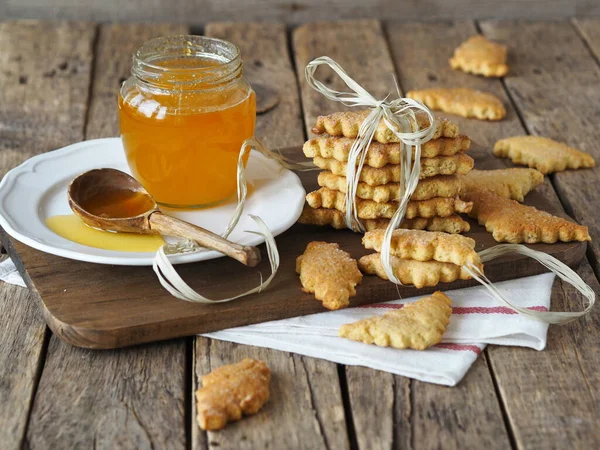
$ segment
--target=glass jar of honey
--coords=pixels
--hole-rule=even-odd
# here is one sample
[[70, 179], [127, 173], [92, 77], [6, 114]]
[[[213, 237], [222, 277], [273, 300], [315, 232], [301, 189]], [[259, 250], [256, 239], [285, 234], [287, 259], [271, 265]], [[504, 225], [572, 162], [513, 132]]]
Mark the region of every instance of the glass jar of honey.
[[243, 77], [240, 51], [236, 46], [226, 41], [200, 36], [177, 36], [153, 39], [145, 43], [133, 56], [132, 75], [122, 86], [119, 95], [120, 132], [128, 163], [133, 175], [161, 205], [173, 207], [188, 208], [210, 206], [222, 201], [235, 194], [237, 179], [237, 162], [242, 142], [254, 134], [256, 109], [254, 92]]

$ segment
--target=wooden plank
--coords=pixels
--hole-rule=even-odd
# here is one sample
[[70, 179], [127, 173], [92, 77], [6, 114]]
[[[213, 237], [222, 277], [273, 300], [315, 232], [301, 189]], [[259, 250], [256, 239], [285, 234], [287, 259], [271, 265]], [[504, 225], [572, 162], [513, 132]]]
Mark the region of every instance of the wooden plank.
[[[335, 241], [357, 258], [371, 252], [363, 247], [358, 234], [331, 228], [296, 224], [277, 238], [281, 259], [280, 271], [266, 292], [229, 303], [213, 305], [203, 305], [186, 302], [174, 302], [172, 296], [161, 288], [153, 272], [147, 267], [130, 267], [101, 265], [70, 260], [43, 253], [16, 242], [12, 244], [0, 235], [18, 267], [27, 271], [42, 301], [46, 319], [52, 330], [65, 341], [74, 345], [92, 348], [114, 348], [214, 331], [230, 327], [315, 313], [324, 311], [321, 303], [314, 301], [314, 296], [301, 292], [294, 264], [297, 256], [303, 252], [309, 242], [316, 240]], [[256, 282], [256, 269], [245, 269], [241, 272], [239, 263], [230, 257], [179, 266], [179, 271], [192, 287], [200, 289], [209, 296], [228, 296], [253, 287]], [[351, 301], [352, 306], [383, 301], [389, 299], [430, 293], [440, 287], [431, 287], [418, 290], [411, 286], [396, 286], [377, 277], [365, 277], [357, 294]], [[504, 279], [533, 275], [545, 270], [530, 258], [518, 257], [495, 260], [486, 264], [486, 274], [498, 281]], [[585, 256], [586, 243], [575, 242], [555, 244], [537, 244], [535, 248], [551, 253], [573, 267]], [[472, 220], [471, 229], [466, 235], [476, 239], [478, 252], [496, 244], [490, 234]], [[556, 210], [543, 196], [536, 192], [528, 195], [527, 204], [561, 214], [561, 209]], [[474, 147], [470, 152], [477, 155], [479, 168], [501, 163], [488, 152], [477, 151]], [[300, 175], [307, 191], [315, 190], [316, 176], [315, 172], [305, 172]], [[474, 280], [453, 282], [453, 289], [478, 284]], [[257, 268], [264, 274], [269, 272], [268, 261], [264, 260]], [[288, 155], [299, 156], [299, 148], [293, 149]]]
[[[552, 115], [542, 112], [540, 114], [530, 111], [534, 104], [528, 99], [521, 99], [517, 103], [524, 111], [526, 123], [535, 122], [536, 132], [546, 133], [569, 142], [592, 154], [596, 160], [598, 166], [591, 170], [566, 172], [554, 174], [554, 183], [563, 202], [575, 217], [590, 228], [590, 232], [594, 237], [599, 235], [600, 227], [589, 205], [597, 201], [600, 194], [598, 183], [600, 179], [600, 150], [596, 145], [600, 133], [593, 125], [598, 114], [598, 100], [600, 95], [593, 87], [600, 78], [600, 71], [598, 67], [600, 63], [600, 19], [578, 19], [573, 22], [576, 32], [585, 41], [581, 44], [572, 36], [569, 26], [561, 26], [561, 33], [568, 36], [569, 41], [573, 41], [573, 53], [568, 55], [577, 61], [571, 77], [563, 77], [559, 84], [561, 88], [557, 91], [556, 102], [565, 106], [559, 109], [586, 119], [582, 120], [561, 120], [556, 114]], [[589, 256], [596, 275], [600, 278], [600, 243], [592, 241], [590, 245], [591, 251]], [[551, 71], [557, 70], [556, 66], [565, 64], [558, 60], [563, 57], [557, 53], [565, 51], [565, 43], [561, 42], [558, 48], [544, 50], [553, 51], [556, 62]], [[533, 89], [533, 85], [527, 87]], [[520, 61], [519, 67], [523, 66]]]
[[[570, 23], [505, 23], [483, 22], [481, 26], [484, 33], [493, 39], [510, 42], [511, 60], [511, 71], [505, 82], [529, 132], [559, 140], [589, 153], [600, 163], [600, 149], [596, 146], [600, 136], [595, 120], [597, 116], [600, 93], [596, 88], [600, 80], [600, 68]], [[589, 228], [592, 236], [600, 236], [600, 227], [594, 209], [588, 206], [600, 199], [600, 164], [596, 168], [556, 173], [550, 177], [568, 213]], [[590, 244], [592, 264], [597, 275], [600, 275], [600, 244], [595, 238]], [[534, 50], [531, 43], [536, 44]]]
[[2, 99], [0, 106], [0, 128], [2, 135], [0, 142], [0, 157], [1, 175], [19, 163], [38, 153], [63, 146], [82, 139], [91, 67], [90, 57], [92, 50], [93, 28], [90, 24], [64, 22], [56, 23], [24, 21], [0, 23], [0, 47], [9, 51], [0, 52]]
[[[353, 422], [359, 449], [373, 449], [398, 447], [409, 448], [415, 445], [426, 448], [437, 448], [441, 446], [464, 447], [479, 445], [491, 448], [506, 448], [509, 444], [490, 375], [484, 362], [480, 360], [471, 370], [466, 380], [449, 395], [449, 389], [359, 367], [347, 367], [346, 372]], [[377, 98], [382, 98], [394, 90], [393, 78], [394, 66], [380, 24], [374, 21], [354, 21], [356, 22], [310, 24], [298, 28], [294, 34], [296, 65], [301, 77], [304, 66], [313, 58], [322, 55], [328, 55], [341, 64], [350, 75]], [[339, 105], [330, 102], [302, 82], [302, 96], [307, 128], [311, 126], [316, 115], [339, 110]], [[334, 76], [329, 82], [326, 74], [321, 74], [319, 80], [325, 80], [329, 86], [339, 89], [343, 86]], [[416, 65], [411, 70], [420, 70]], [[400, 56], [395, 55], [396, 62]]]
[[90, 351], [67, 345], [55, 338], [51, 338], [48, 354], [33, 407], [27, 434], [26, 448], [87, 448], [94, 445], [98, 448], [150, 448], [185, 449], [185, 429], [184, 414], [185, 356], [181, 340], [114, 351]]
[[431, 0], [424, 2], [417, 0], [405, 0], [401, 2], [391, 2], [387, 0], [373, 0], [365, 3], [359, 0], [347, 0], [342, 3], [335, 0], [304, 0], [300, 2], [291, 0], [185, 0], [157, 1], [131, 0], [124, 2], [117, 0], [106, 0], [102, 2], [82, 2], [78, 0], [55, 0], [50, 4], [44, 0], [12, 0], [0, 3], [0, 13], [9, 18], [33, 18], [54, 19], [61, 18], [95, 20], [104, 22], [115, 21], [163, 21], [203, 23], [210, 21], [279, 21], [295, 23], [313, 21], [317, 18], [325, 18], [329, 20], [354, 19], [369, 17], [387, 20], [423, 21], [468, 18], [519, 18], [526, 17], [532, 19], [555, 18], [568, 18], [576, 15], [585, 16], [599, 13], [597, 3], [592, 0], [508, 0], [501, 3], [493, 0], [456, 0], [452, 2], [441, 0]]
[[94, 66], [95, 70], [93, 89], [88, 111], [88, 120], [86, 126], [86, 139], [93, 139], [103, 137], [118, 136], [119, 132], [117, 102], [117, 97], [121, 84], [130, 77], [130, 73], [132, 60], [131, 56], [143, 42], [156, 37], [189, 33], [188, 26], [159, 24], [155, 25], [135, 24], [122, 25], [114, 24], [108, 24], [101, 27], [96, 47], [97, 53]]
[[[569, 447], [568, 442], [557, 428], [565, 417], [582, 417], [584, 423], [575, 428], [574, 434], [583, 433], [588, 430], [585, 419], [589, 418], [589, 403], [581, 396], [582, 390], [574, 389], [567, 392], [560, 381], [573, 377], [580, 381], [595, 376], [587, 371], [583, 374], [577, 362], [580, 349], [563, 335], [565, 328], [557, 328], [560, 339], [550, 339], [547, 351], [537, 352], [500, 347], [490, 347], [488, 353], [511, 427], [519, 445], [525, 447]], [[461, 128], [477, 140], [491, 147], [497, 139], [511, 135], [526, 133], [517, 119], [514, 109], [509, 103], [499, 80], [489, 80], [451, 70], [446, 61], [460, 41], [477, 32], [473, 24], [462, 22], [458, 24], [406, 25], [388, 30], [396, 63], [399, 68], [400, 80], [404, 90], [434, 86], [438, 83], [447, 86], [467, 86], [490, 91], [500, 96], [508, 107], [507, 120], [493, 124], [475, 120], [460, 119]], [[553, 294], [552, 304], [554, 309], [564, 308], [568, 298], [565, 286], [557, 281]], [[550, 182], [547, 181], [538, 192], [554, 206], [560, 208], [560, 202]], [[510, 79], [520, 72], [515, 62], [534, 57], [528, 53], [511, 57], [511, 75], [505, 81], [510, 87]], [[489, 36], [507, 43], [515, 42], [516, 30], [511, 30], [501, 35]], [[549, 377], [545, 367], [553, 366], [551, 379], [536, 384], [525, 380], [541, 380]], [[539, 54], [544, 45], [527, 45], [531, 53]], [[538, 41], [529, 36], [521, 41], [519, 45]], [[424, 44], [427, 51], [414, 49], [417, 42]], [[556, 352], [563, 355], [559, 363], [555, 358]], [[540, 62], [540, 70], [546, 70], [545, 65]], [[483, 29], [487, 34], [487, 28], [484, 23]]]
[[[174, 302], [171, 296], [161, 288], [153, 272], [149, 268], [104, 266], [65, 259], [42, 253], [20, 244], [9, 246], [15, 261], [27, 269], [39, 294], [43, 300], [47, 320], [53, 331], [66, 341], [75, 345], [94, 348], [113, 348], [184, 336], [247, 324], [322, 311], [322, 306], [309, 295], [297, 289], [298, 278], [295, 272], [295, 259], [310, 241], [317, 239], [337, 240], [357, 257], [365, 253], [357, 234], [297, 225], [278, 238], [282, 253], [282, 264], [280, 272], [267, 293], [239, 300], [232, 304], [213, 305], [209, 306], [183, 302]], [[247, 276], [241, 276], [239, 263], [231, 260], [215, 260], [181, 266], [180, 270], [184, 277], [192, 280], [192, 286], [201, 286], [221, 295], [240, 291], [256, 282], [255, 270], [244, 271]], [[262, 116], [260, 120], [282, 120], [277, 124], [270, 122], [271, 139], [291, 133], [291, 139], [297, 140], [301, 130], [293, 126], [294, 121], [299, 122], [297, 104], [294, 111], [290, 106], [293, 101], [284, 97], [282, 105]], [[396, 287], [376, 277], [367, 277], [352, 304], [356, 305], [397, 297]], [[489, 276], [509, 277], [533, 275], [543, 268], [528, 258], [521, 258], [509, 266], [498, 260], [485, 266]], [[552, 252], [569, 264], [578, 264], [585, 250], [585, 242], [537, 246]], [[490, 235], [475, 224], [469, 234], [479, 242], [478, 250], [495, 244]], [[372, 64], [385, 70], [387, 60], [388, 80], [392, 83], [391, 62], [385, 46]], [[315, 183], [315, 173], [303, 173], [301, 177], [307, 188]], [[543, 209], [547, 207], [543, 200], [532, 194], [527, 201]], [[356, 52], [360, 64], [369, 64], [368, 51]], [[284, 44], [261, 46], [272, 50], [278, 59]], [[470, 153], [484, 159], [496, 161], [488, 152], [477, 152], [473, 149]], [[413, 296], [416, 290], [407, 286], [398, 288], [403, 296]], [[323, 38], [328, 42], [335, 42], [336, 28]], [[361, 42], [369, 39], [367, 32], [357, 37]], [[239, 36], [242, 42], [253, 42], [254, 38]], [[384, 96], [382, 83], [375, 86]], [[268, 262], [264, 260], [261, 269], [268, 269]], [[464, 283], [454, 283], [453, 287], [469, 285]], [[102, 119], [107, 114], [94, 114]], [[211, 280], [210, 286], [205, 286], [206, 280]], [[120, 290], [110, 288], [119, 284]], [[352, 37], [341, 35], [347, 41]], [[275, 82], [266, 82], [275, 87]], [[286, 88], [278, 88], [284, 93]]]
[[[600, 311], [596, 307], [589, 315], [567, 325], [550, 327], [546, 349], [540, 352], [527, 349], [491, 346], [487, 349], [498, 386], [518, 448], [562, 449], [567, 448], [598, 448], [600, 444], [600, 432], [598, 428], [600, 394], [597, 388], [600, 378], [597, 368], [600, 363], [598, 351], [600, 345]], [[585, 304], [576, 290], [564, 282], [556, 281], [553, 287], [551, 306], [553, 310], [570, 311], [581, 311]], [[585, 261], [577, 271], [596, 293], [600, 291], [600, 287], [589, 264]]]
[[[352, 366], [346, 368], [352, 411], [359, 449], [421, 448], [425, 449], [452, 448], [509, 448], [509, 441], [502, 424], [502, 418], [497, 408], [490, 408], [489, 405], [497, 405], [496, 393], [490, 383], [485, 357], [478, 358], [459, 386], [451, 388], [421, 382], [383, 372]], [[479, 405], [488, 405], [487, 409]], [[478, 411], [472, 412], [473, 407]]]
[[[4, 173], [30, 156], [70, 142], [83, 136], [83, 123], [91, 63], [91, 49], [94, 33], [94, 26], [78, 23], [5, 22], [0, 24], [0, 109], [0, 175]], [[5, 449], [16, 449], [21, 447], [44, 357], [46, 328], [34, 297], [26, 289], [4, 284], [0, 285], [0, 381], [0, 424], [0, 441]]]
[[[302, 144], [304, 139], [301, 118], [301, 110], [295, 73], [291, 65], [285, 26], [281, 24], [263, 24], [249, 23], [245, 24], [221, 23], [209, 23], [206, 27], [205, 35], [230, 41], [240, 48], [244, 65], [244, 76], [253, 87], [260, 86], [276, 92], [280, 102], [276, 107], [257, 117], [256, 134], [265, 144], [271, 148], [289, 147]], [[260, 89], [257, 94], [257, 103], [260, 103]]]
[[[195, 361], [194, 393], [198, 386], [200, 376], [221, 365], [236, 362], [246, 357], [264, 360], [272, 370], [271, 400], [257, 416], [229, 426], [223, 431], [206, 433], [198, 428], [194, 411], [192, 429], [193, 449], [211, 448], [226, 449], [268, 448], [274, 445], [278, 448], [349, 448], [343, 405], [336, 365], [328, 362], [277, 351], [200, 338], [196, 340]], [[285, 26], [276, 24], [270, 25], [254, 23], [237, 24], [213, 23], [206, 26], [206, 34], [236, 43], [241, 49], [245, 65], [245, 75], [252, 85], [259, 83], [276, 91], [280, 98], [280, 103], [274, 109], [257, 117], [257, 134], [267, 145], [275, 147], [301, 143], [304, 139], [296, 79], [290, 62]]]
[[596, 59], [596, 60], [600, 60], [600, 18], [579, 18], [573, 20], [573, 24]]
[[518, 134], [524, 132], [518, 116], [510, 105], [510, 101], [499, 79], [478, 77], [451, 69], [448, 60], [456, 47], [470, 36], [478, 33], [473, 22], [463, 22], [444, 22], [428, 24], [415, 23], [401, 24], [389, 24], [387, 30], [401, 86], [404, 92], [415, 89], [423, 89], [433, 87], [468, 87], [492, 93], [500, 98], [507, 107], [507, 117], [501, 121], [484, 121], [464, 118], [459, 116], [440, 113], [435, 114], [449, 117], [459, 125], [461, 133], [468, 135], [474, 142], [491, 150], [496, 140], [502, 137]]
[[[375, 98], [383, 98], [390, 92], [395, 92], [394, 81], [394, 69], [389, 50], [386, 44], [381, 25], [376, 20], [359, 20], [344, 22], [320, 22], [303, 25], [295, 29], [293, 33], [294, 54], [298, 78], [300, 83], [302, 104], [307, 134], [311, 135], [311, 129], [318, 115], [328, 114], [337, 111], [350, 109], [337, 102], [333, 102], [308, 86], [305, 79], [304, 69], [308, 62], [319, 56], [329, 56], [335, 60], [347, 71], [349, 75], [370, 92]], [[333, 71], [321, 65], [315, 75], [328, 87], [342, 91], [349, 89]]]
[[[185, 415], [186, 363], [186, 346], [183, 340], [116, 351], [96, 352], [73, 347], [52, 336], [32, 413], [27, 436], [27, 445], [32, 448], [80, 448], [92, 446], [100, 448], [159, 448], [182, 449], [186, 447]], [[89, 117], [86, 129], [94, 138], [118, 134], [116, 97], [120, 78], [127, 76], [132, 51], [149, 37], [183, 31], [179, 26], [108, 25], [100, 27]]]
[[[566, 448], [598, 447], [600, 440], [600, 434], [597, 429], [598, 415], [598, 394], [594, 387], [600, 379], [594, 368], [600, 363], [600, 356], [597, 351], [600, 335], [598, 324], [600, 313], [596, 309], [586, 318], [563, 327], [550, 328], [547, 349], [543, 352], [514, 351], [509, 353], [507, 348], [491, 348], [489, 353], [517, 443], [523, 447]], [[600, 96], [595, 88], [600, 80], [600, 69], [569, 23], [541, 23], [483, 22], [480, 27], [486, 36], [511, 43], [511, 74], [505, 81], [528, 130], [534, 133], [564, 141], [591, 153], [598, 159], [600, 155], [595, 144], [600, 136], [590, 120], [597, 115]], [[572, 171], [556, 174], [552, 178], [562, 202], [577, 219], [590, 227], [590, 233], [596, 238], [599, 228], [590, 205], [597, 203], [600, 194], [597, 185], [599, 173], [597, 168], [592, 170]], [[552, 309], [575, 310], [584, 308], [580, 297], [574, 289], [562, 282], [556, 282], [553, 290]], [[578, 269], [583, 278], [598, 292], [598, 284], [589, 265], [585, 263]], [[598, 273], [598, 244], [593, 241], [591, 245], [594, 270]], [[535, 401], [536, 408], [530, 408]]]
[[213, 449], [236, 449], [240, 450], [262, 448], [318, 449], [323, 448], [348, 448], [343, 409], [341, 402], [333, 408], [332, 404], [339, 389], [334, 364], [330, 364], [333, 368], [333, 375], [323, 370], [324, 366], [317, 360], [283, 352], [266, 349], [223, 342], [199, 337], [196, 341], [196, 369], [195, 376], [196, 384], [202, 375], [222, 365], [237, 362], [247, 357], [259, 359], [265, 361], [272, 371], [271, 396], [269, 401], [257, 415], [245, 418], [240, 422], [229, 424], [225, 429], [218, 432], [203, 432], [198, 428], [194, 413], [193, 434], [193, 448], [200, 449], [206, 447]]
[[0, 421], [3, 425], [0, 429], [0, 441], [5, 449], [20, 449], [27, 423], [31, 404], [43, 362], [44, 337], [46, 328], [36, 303], [26, 288], [3, 284], [0, 288], [0, 380], [0, 402], [3, 406], [0, 410]]

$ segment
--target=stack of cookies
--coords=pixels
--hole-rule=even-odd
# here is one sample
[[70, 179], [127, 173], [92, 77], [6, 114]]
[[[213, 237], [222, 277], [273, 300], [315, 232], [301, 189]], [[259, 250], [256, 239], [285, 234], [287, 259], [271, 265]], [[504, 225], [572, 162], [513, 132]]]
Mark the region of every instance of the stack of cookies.
[[[447, 119], [436, 119], [434, 137], [422, 147], [420, 180], [408, 206], [402, 228], [459, 233], [469, 231], [469, 224], [457, 214], [470, 212], [473, 203], [462, 201], [459, 197], [462, 184], [459, 176], [468, 173], [473, 167], [474, 160], [464, 153], [470, 148], [470, 138], [459, 134], [458, 126]], [[321, 136], [308, 140], [303, 147], [304, 154], [323, 170], [318, 177], [319, 189], [306, 195], [307, 203], [299, 221], [306, 224], [329, 225], [338, 228], [346, 228], [345, 211], [346, 173], [348, 157], [361, 124], [370, 111], [355, 112], [341, 112], [319, 117], [312, 132]], [[357, 189], [357, 213], [367, 230], [385, 228], [397, 209], [400, 190], [401, 146], [397, 136], [381, 121], [369, 146]], [[419, 129], [429, 125], [426, 114], [416, 114]]]
[[[390, 248], [390, 262], [392, 271], [402, 284], [411, 284], [418, 288], [429, 286], [435, 286], [440, 282], [450, 283], [458, 279], [467, 280], [471, 278], [470, 274], [462, 267], [469, 263], [483, 271], [483, 266], [479, 255], [475, 250], [475, 241], [465, 236], [426, 231], [397, 229], [393, 231]], [[383, 245], [385, 230], [375, 230], [365, 233], [362, 242], [364, 247], [377, 252], [362, 257], [359, 261], [359, 266], [362, 272], [367, 274], [376, 275], [383, 279], [388, 279], [381, 260], [381, 249]]]

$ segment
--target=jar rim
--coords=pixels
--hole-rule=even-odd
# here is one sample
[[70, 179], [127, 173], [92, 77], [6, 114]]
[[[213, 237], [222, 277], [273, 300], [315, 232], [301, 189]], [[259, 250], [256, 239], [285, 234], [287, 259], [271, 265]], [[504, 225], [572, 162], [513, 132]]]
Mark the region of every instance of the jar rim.
[[[133, 53], [132, 75], [150, 84], [159, 79], [162, 84], [170, 81], [170, 84], [191, 86], [201, 83], [205, 85], [213, 83], [221, 84], [237, 77], [241, 74], [242, 66], [240, 49], [233, 43], [221, 39], [197, 35], [178, 35], [154, 38], [147, 41]], [[194, 58], [211, 59], [221, 63], [216, 65], [203, 67], [195, 66], [167, 66], [156, 63], [161, 60], [176, 59], [192, 59]]]

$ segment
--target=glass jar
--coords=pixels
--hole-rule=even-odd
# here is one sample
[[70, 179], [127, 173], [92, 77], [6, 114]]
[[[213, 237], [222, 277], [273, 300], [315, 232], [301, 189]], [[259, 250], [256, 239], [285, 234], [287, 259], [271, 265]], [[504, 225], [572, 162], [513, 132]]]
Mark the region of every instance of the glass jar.
[[148, 41], [133, 55], [132, 76], [123, 83], [119, 95], [120, 132], [128, 163], [133, 174], [161, 205], [187, 208], [213, 205], [230, 197], [236, 190], [237, 162], [242, 142], [254, 134], [256, 111], [254, 92], [243, 77], [240, 51], [236, 46], [226, 41], [200, 36], [177, 36], [159, 38]]

